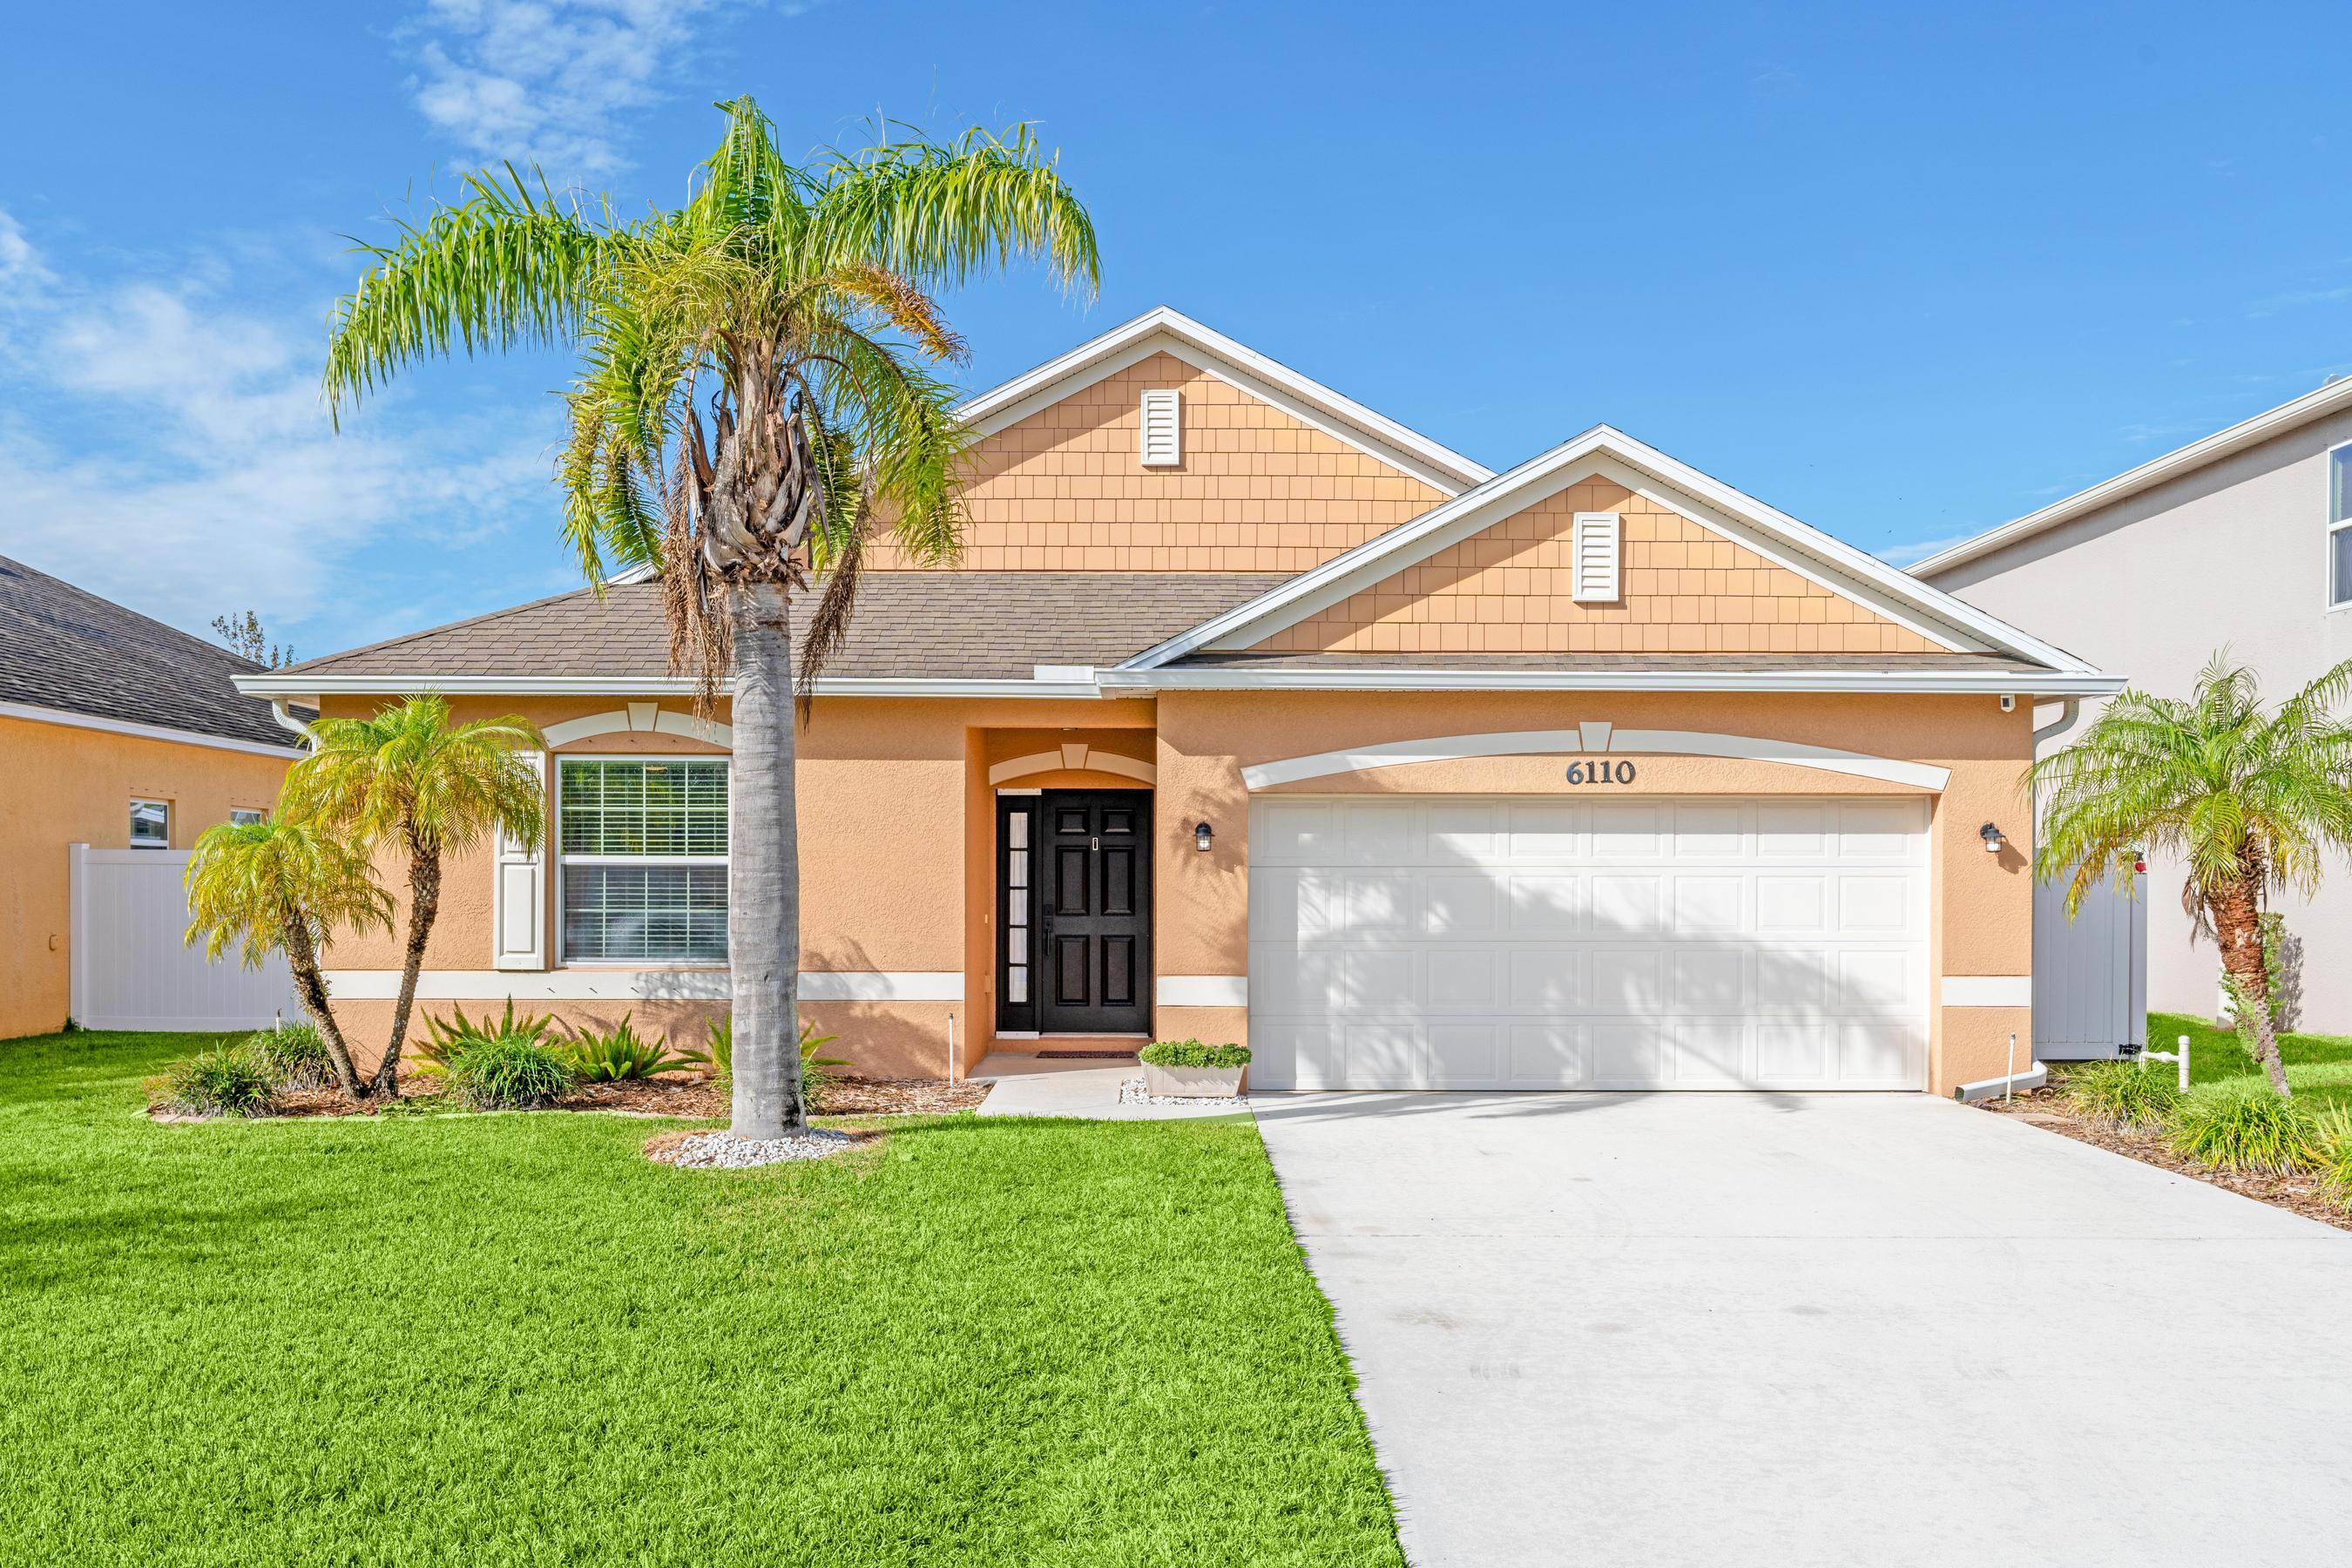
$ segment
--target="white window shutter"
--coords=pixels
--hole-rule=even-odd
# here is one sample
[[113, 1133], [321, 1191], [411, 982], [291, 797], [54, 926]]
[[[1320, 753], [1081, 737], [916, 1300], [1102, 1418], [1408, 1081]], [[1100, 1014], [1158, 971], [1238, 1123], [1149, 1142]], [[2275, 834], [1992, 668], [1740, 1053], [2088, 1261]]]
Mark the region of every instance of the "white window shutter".
[[1177, 389], [1153, 389], [1141, 393], [1141, 419], [1140, 462], [1147, 467], [1172, 467], [1181, 463], [1181, 395]]
[[[500, 829], [495, 833], [493, 849], [493, 968], [506, 970], [543, 970], [547, 968], [546, 871], [549, 842], [555, 828], [551, 816], [538, 850], [529, 850]], [[543, 752], [520, 753], [544, 783], [546, 763]]]
[[1572, 531], [1572, 599], [1578, 603], [1615, 602], [1622, 598], [1622, 525], [1620, 514], [1612, 512], [1579, 512], [1574, 515]]

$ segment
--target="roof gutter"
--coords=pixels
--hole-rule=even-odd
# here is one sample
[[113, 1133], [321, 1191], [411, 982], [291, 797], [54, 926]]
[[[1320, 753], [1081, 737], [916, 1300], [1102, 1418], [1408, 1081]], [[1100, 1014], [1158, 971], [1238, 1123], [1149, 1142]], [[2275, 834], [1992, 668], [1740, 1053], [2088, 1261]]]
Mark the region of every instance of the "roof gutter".
[[1780, 671], [1685, 671], [1549, 669], [1494, 671], [1416, 669], [1098, 669], [1095, 676], [1105, 696], [1171, 690], [1640, 691], [1953, 693], [2027, 694], [2040, 696], [2110, 696], [2126, 684], [2120, 677], [2067, 672], [1858, 670]]

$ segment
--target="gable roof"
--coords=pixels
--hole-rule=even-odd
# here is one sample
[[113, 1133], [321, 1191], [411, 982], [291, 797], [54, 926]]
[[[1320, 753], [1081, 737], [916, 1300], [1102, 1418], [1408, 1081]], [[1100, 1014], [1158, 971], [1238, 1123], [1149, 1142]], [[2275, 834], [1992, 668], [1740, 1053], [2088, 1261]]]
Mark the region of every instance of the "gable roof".
[[1308, 425], [1450, 495], [1493, 478], [1491, 469], [1166, 306], [1159, 306], [963, 404], [957, 414], [977, 434], [988, 436], [1160, 352], [1226, 381]]
[[2094, 667], [1605, 425], [1599, 425], [1437, 507], [1125, 662], [1121, 671], [1160, 671], [1195, 653], [1237, 652], [1589, 476], [1603, 477], [1714, 529], [1769, 560], [1851, 599], [1957, 655], [2001, 655], [2056, 675], [2102, 679]]
[[[850, 637], [818, 689], [835, 694], [874, 694], [942, 682], [1033, 684], [1040, 666], [1110, 666], [1140, 647], [1280, 583], [1281, 574], [993, 572], [876, 572], [864, 577]], [[685, 691], [692, 682], [669, 674], [667, 632], [657, 583], [614, 584], [601, 599], [585, 588], [241, 679], [245, 690], [285, 693], [404, 692], [429, 686], [445, 690]]]
[[274, 722], [268, 703], [242, 694], [233, 681], [264, 667], [13, 560], [0, 556], [0, 712], [27, 718], [59, 712], [103, 721], [100, 727], [168, 731], [294, 756], [293, 737]]
[[2138, 467], [1954, 545], [1912, 565], [1912, 574], [1927, 578], [2142, 492], [2316, 420], [2352, 408], [2352, 377], [2346, 377], [2169, 452]]

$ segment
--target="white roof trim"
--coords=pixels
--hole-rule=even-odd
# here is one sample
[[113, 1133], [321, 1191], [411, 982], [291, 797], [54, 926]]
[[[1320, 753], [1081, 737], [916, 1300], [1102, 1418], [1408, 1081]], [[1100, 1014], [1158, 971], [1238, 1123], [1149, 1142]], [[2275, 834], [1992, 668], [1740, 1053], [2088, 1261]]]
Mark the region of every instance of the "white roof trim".
[[1122, 669], [1153, 668], [1203, 648], [1240, 649], [1363, 589], [1588, 475], [1601, 473], [1735, 539], [1763, 555], [1955, 651], [2000, 651], [2075, 674], [2096, 674], [2095, 668], [1603, 424], [1594, 427], [1419, 516], [1127, 661]]
[[1693, 655], [1687, 670], [1591, 668], [1573, 664], [1552, 669], [1378, 668], [1159, 668], [1097, 671], [1101, 695], [1107, 698], [1179, 690], [1578, 691], [1843, 692], [2107, 696], [2123, 689], [2124, 679], [2093, 672], [1905, 669], [1841, 669], [1750, 671], [1708, 669], [1703, 655]]
[[[321, 694], [404, 696], [430, 690], [447, 695], [573, 695], [653, 697], [692, 694], [696, 684], [689, 679], [664, 677], [546, 676], [535, 677], [411, 675], [336, 676], [325, 671], [289, 677], [263, 675], [235, 677], [238, 688], [249, 695], [317, 697]], [[818, 695], [889, 697], [1095, 699], [1103, 694], [1094, 679], [1048, 680], [1000, 679], [821, 678], [816, 686]]]
[[1911, 566], [1912, 574], [1923, 577], [1963, 563], [2158, 486], [2326, 416], [2352, 407], [2352, 376], [2337, 381], [2200, 439], [2035, 511], [1958, 543]]
[[1133, 319], [958, 406], [958, 416], [981, 436], [990, 435], [1161, 351], [1241, 388], [1303, 422], [1450, 495], [1493, 478], [1491, 469], [1163, 305]]
[[283, 747], [228, 737], [34, 705], [0, 702], [0, 718], [53, 724], [173, 743], [291, 760], [303, 756], [303, 751], [291, 746]]

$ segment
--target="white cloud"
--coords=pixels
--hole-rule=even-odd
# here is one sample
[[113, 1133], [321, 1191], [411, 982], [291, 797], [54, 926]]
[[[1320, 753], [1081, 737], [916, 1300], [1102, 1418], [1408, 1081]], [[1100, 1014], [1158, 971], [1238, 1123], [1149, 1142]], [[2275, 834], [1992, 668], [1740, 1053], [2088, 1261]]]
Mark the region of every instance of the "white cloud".
[[1906, 569], [1943, 551], [1976, 536], [1976, 530], [1968, 532], [1890, 546], [1874, 552], [1877, 558], [1892, 565]]
[[[425, 423], [402, 407], [377, 407], [337, 435], [318, 395], [319, 362], [279, 322], [226, 307], [207, 294], [147, 281], [103, 282], [53, 273], [26, 241], [13, 265], [40, 271], [43, 288], [0, 294], [0, 537], [8, 554], [189, 630], [225, 610], [256, 607], [274, 628], [309, 621], [308, 651], [364, 640], [341, 632], [346, 615], [365, 615], [385, 590], [361, 575], [360, 552], [387, 539], [413, 540], [420, 561], [436, 546], [467, 542], [515, 515], [546, 515], [553, 407], [510, 419]], [[0, 237], [25, 237], [0, 212]]]
[[435, 128], [480, 161], [537, 163], [560, 183], [623, 167], [616, 122], [625, 112], [650, 105], [661, 77], [686, 44], [698, 16], [727, 0], [429, 0], [425, 12], [407, 29], [421, 71], [415, 86], [415, 105]]

